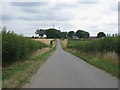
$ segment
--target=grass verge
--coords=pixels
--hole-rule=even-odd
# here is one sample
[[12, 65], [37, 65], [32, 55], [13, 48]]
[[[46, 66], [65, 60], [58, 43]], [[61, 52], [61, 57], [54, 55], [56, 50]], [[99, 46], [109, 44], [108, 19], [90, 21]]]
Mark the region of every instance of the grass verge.
[[66, 39], [61, 39], [60, 42], [63, 49], [66, 50], [67, 49], [66, 46], [67, 48], [67, 43], [65, 42], [68, 42], [64, 40]]
[[2, 76], [3, 76], [2, 79], [2, 86], [3, 84], [2, 88], [21, 88], [24, 84], [28, 82], [29, 83], [30, 78], [37, 72], [40, 67], [47, 59], [55, 50], [56, 48], [56, 46], [51, 49], [42, 54], [30, 59], [31, 60], [29, 60], [22, 62], [18, 62], [13, 65], [12, 65], [5, 69], [3, 69]]
[[[106, 55], [104, 53], [100, 53], [96, 52], [96, 53], [91, 52], [87, 52], [79, 51], [75, 49], [71, 49], [65, 48], [66, 47], [62, 44], [62, 40], [61, 39], [61, 43], [64, 50], [69, 52], [78, 57], [82, 59], [88, 63], [94, 66], [104, 70], [109, 73], [112, 74], [112, 75], [117, 77], [120, 78], [120, 73], [117, 71], [120, 70], [120, 68], [118, 64], [113, 63], [109, 60], [106, 59], [106, 57], [105, 59]], [[104, 55], [105, 55], [105, 57], [103, 57]]]

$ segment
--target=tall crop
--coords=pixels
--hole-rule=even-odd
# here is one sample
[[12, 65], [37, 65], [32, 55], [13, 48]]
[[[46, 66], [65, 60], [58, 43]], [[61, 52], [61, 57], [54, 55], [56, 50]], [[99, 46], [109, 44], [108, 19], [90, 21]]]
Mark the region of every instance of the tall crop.
[[76, 41], [74, 42], [75, 41], [70, 41], [68, 45], [68, 48], [73, 48], [74, 49], [86, 51], [91, 51], [89, 52], [93, 51], [96, 52], [94, 51], [99, 52], [115, 51], [117, 54], [120, 50], [119, 46], [120, 48], [120, 43], [118, 41], [120, 38], [120, 36], [115, 36], [113, 37], [106, 37], [102, 39], [95, 40], [91, 41], [80, 41], [76, 43]]
[[41, 42], [32, 40], [28, 38], [26, 38], [22, 36], [21, 36], [9, 31], [8, 32], [6, 31], [2, 31], [2, 58], [3, 66], [8, 65], [6, 64], [10, 64], [16, 61], [20, 60], [24, 60], [28, 58], [32, 53], [38, 49], [39, 49], [49, 46]]

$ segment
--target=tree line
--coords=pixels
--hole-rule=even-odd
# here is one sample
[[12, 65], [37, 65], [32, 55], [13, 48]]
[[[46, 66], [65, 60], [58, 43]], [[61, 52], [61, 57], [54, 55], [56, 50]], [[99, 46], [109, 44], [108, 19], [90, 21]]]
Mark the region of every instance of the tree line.
[[[42, 38], [45, 34], [46, 36], [46, 38], [89, 38], [90, 36], [89, 32], [88, 32], [84, 30], [78, 30], [75, 32], [76, 31], [62, 32], [61, 31], [54, 28], [50, 28], [48, 29], [37, 29], [35, 32], [35, 34], [37, 34]], [[107, 35], [103, 32], [99, 32], [97, 35], [97, 38], [105, 37]]]

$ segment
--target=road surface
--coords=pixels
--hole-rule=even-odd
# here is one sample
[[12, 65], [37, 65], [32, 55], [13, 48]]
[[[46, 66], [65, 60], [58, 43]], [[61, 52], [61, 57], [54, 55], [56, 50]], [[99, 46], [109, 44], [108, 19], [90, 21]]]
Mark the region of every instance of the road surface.
[[97, 68], [89, 64], [75, 56], [63, 50], [61, 47], [60, 41], [58, 40], [57, 44], [57, 48], [53, 55], [45, 62], [39, 70], [36, 75], [34, 75], [30, 81], [31, 82], [22, 87], [24, 88], [117, 88], [118, 86], [118, 79], [112, 76], [104, 71]]

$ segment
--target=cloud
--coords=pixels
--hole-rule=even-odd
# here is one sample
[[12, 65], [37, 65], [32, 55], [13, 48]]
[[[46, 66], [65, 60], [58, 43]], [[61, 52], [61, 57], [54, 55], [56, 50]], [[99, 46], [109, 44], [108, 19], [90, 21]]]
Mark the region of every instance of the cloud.
[[[49, 3], [47, 2], [42, 2], [38, 3], [34, 2], [35, 3], [28, 2], [30, 3], [22, 2], [23, 3], [19, 2], [21, 3], [16, 2], [18, 3], [14, 2], [16, 3], [11, 3], [12, 7], [17, 6], [18, 6], [18, 8], [21, 14], [19, 14], [16, 18], [16, 19], [21, 20], [28, 21], [26, 20], [31, 21], [40, 21], [38, 20], [42, 21], [46, 20], [44, 21], [68, 21], [72, 20], [73, 16], [71, 12], [70, 14], [69, 11], [67, 12], [63, 10], [64, 11], [61, 11], [53, 9], [53, 7], [57, 8], [56, 5], [55, 5], [52, 3], [47, 4]], [[30, 7], [28, 8], [27, 6], [34, 6], [36, 3], [38, 6], [31, 8]], [[26, 7], [24, 9], [23, 7], [26, 5]], [[16, 15], [18, 14], [16, 13], [15, 13]], [[38, 5], [39, 4], [41, 5]]]
[[[16, 19], [28, 21], [69, 21], [73, 18], [72, 17], [69, 13], [69, 15], [61, 13], [50, 13], [50, 14], [46, 12], [46, 13], [41, 14], [39, 15], [40, 14], [36, 15], [29, 15], [28, 13], [29, 17], [27, 15], [23, 16], [20, 16], [16, 18]], [[9, 17], [8, 18], [9, 20]], [[11, 17], [11, 19], [12, 19], [12, 18]]]
[[28, 13], [38, 13], [38, 11], [36, 10], [28, 9], [24, 9], [21, 11]]
[[2, 26], [2, 3], [0, 3], [0, 29]]
[[68, 31], [72, 30], [77, 31], [75, 30], [82, 29], [88, 31], [92, 36], [99, 32], [100, 31], [102, 31], [106, 33], [113, 33], [117, 32], [117, 14], [118, 16], [116, 9], [118, 2], [117, 4], [117, 0], [72, 0], [68, 1], [64, 0], [61, 1], [60, 0], [51, 2], [50, 1], [46, 2], [9, 2], [3, 3], [3, 22], [8, 28], [9, 29], [13, 30], [18, 33], [28, 34], [30, 35], [34, 34], [34, 31], [39, 28], [51, 28], [53, 24], [54, 24], [56, 28], [57, 28], [61, 27], [61, 31]]
[[79, 1], [78, 3], [81, 4], [97, 4], [99, 2], [95, 2], [87, 1], [82, 1], [84, 2]]
[[5, 21], [9, 21], [15, 19], [15, 18], [10, 15], [3, 14], [2, 16], [2, 20]]
[[78, 0], [77, 3], [82, 4], [88, 4], [86, 5], [90, 4], [88, 5], [92, 4], [90, 5], [95, 4], [99, 4], [100, 2], [100, 0]]
[[12, 2], [11, 5], [19, 7], [34, 7], [44, 5], [46, 4], [43, 2]]

